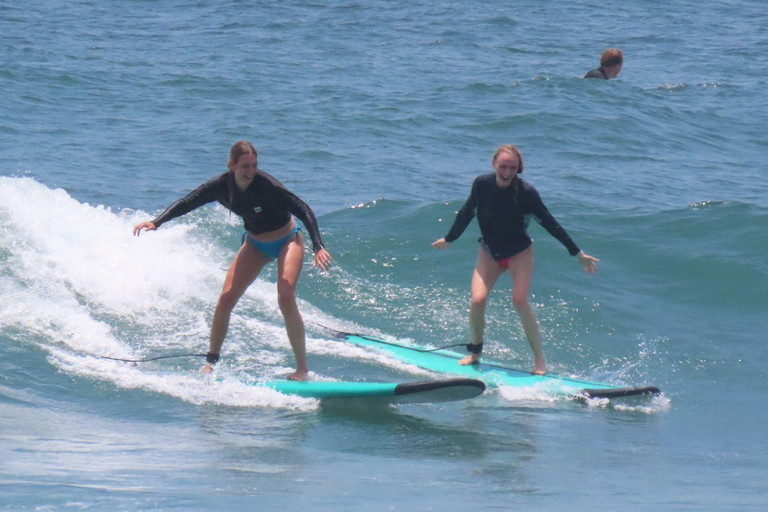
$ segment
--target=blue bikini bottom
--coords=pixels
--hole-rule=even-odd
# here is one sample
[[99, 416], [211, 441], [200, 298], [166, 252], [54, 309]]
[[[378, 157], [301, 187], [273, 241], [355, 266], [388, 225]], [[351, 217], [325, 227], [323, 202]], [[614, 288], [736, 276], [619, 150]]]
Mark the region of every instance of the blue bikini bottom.
[[284, 245], [290, 241], [301, 229], [297, 226], [286, 236], [274, 241], [267, 242], [263, 242], [256, 239], [247, 232], [243, 233], [243, 242], [247, 239], [254, 247], [266, 256], [272, 259], [276, 259], [279, 255]]

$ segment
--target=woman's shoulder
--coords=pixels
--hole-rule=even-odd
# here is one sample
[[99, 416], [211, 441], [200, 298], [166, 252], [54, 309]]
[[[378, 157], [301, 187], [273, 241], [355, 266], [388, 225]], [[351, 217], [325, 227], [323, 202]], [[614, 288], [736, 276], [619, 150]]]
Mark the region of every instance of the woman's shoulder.
[[230, 171], [226, 171], [221, 174], [215, 176], [206, 181], [205, 185], [214, 186], [222, 184], [228, 184], [229, 181]]
[[206, 181], [197, 188], [195, 192], [199, 194], [202, 193], [217, 193], [221, 190], [227, 188], [229, 184], [228, 177], [229, 179], [229, 171], [222, 174], [214, 176]]
[[518, 186], [520, 190], [536, 192], [536, 188], [529, 182], [524, 179], [518, 175], [517, 178], [518, 182]]
[[521, 195], [525, 199], [540, 200], [540, 195], [538, 191], [532, 184], [518, 176], [517, 178], [518, 182], [518, 189]]
[[473, 185], [481, 185], [479, 186], [493, 185], [495, 182], [495, 173], [484, 173], [477, 176], [473, 181]]
[[253, 181], [260, 183], [263, 185], [265, 184], [285, 189], [284, 185], [276, 178], [262, 169], [258, 169]]

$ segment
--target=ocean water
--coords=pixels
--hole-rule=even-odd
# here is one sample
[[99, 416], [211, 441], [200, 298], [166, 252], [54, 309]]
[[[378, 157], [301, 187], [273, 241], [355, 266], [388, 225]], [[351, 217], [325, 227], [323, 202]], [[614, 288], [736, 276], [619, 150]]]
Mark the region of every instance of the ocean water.
[[[768, 17], [762, 2], [371, 2], [214, 2], [202, 0], [0, 2], [0, 508], [11, 510], [593, 510], [597, 509], [742, 511], [768, 509], [768, 347], [768, 187], [764, 168], [768, 158]], [[197, 376], [200, 359], [183, 358], [131, 365], [97, 357], [136, 358], [205, 351], [211, 317], [225, 272], [240, 242], [241, 222], [219, 206], [204, 207], [136, 239], [130, 229], [225, 168], [229, 147], [238, 139], [250, 139], [260, 152], [260, 165], [313, 206], [336, 266], [329, 272], [312, 271], [309, 256], [299, 284], [300, 306], [307, 324], [310, 365], [317, 378], [403, 382], [438, 377], [381, 354], [339, 343], [321, 325], [435, 346], [466, 342], [469, 281], [478, 248], [476, 223], [446, 252], [429, 246], [446, 233], [475, 176], [491, 170], [490, 158], [497, 145], [514, 142], [525, 156], [525, 175], [581, 248], [600, 259], [598, 276], [586, 276], [558, 242], [534, 224], [536, 267], [532, 296], [552, 373], [628, 385], [658, 385], [664, 392], [660, 398], [585, 404], [503, 387], [464, 402], [375, 408], [327, 405], [250, 386], [246, 381], [287, 374], [294, 364], [276, 301], [274, 265], [268, 268], [237, 305], [216, 383]], [[523, 369], [533, 363], [510, 299], [511, 282], [504, 277], [490, 298], [486, 346], [488, 356]], [[625, 67], [616, 81], [580, 80], [609, 45], [625, 50]]]

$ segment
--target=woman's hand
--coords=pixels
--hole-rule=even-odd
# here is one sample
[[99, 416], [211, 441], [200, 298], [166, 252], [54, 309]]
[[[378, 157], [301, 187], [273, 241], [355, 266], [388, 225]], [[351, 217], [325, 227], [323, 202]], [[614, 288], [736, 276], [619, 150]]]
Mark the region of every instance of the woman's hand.
[[597, 274], [597, 267], [596, 263], [599, 262], [599, 259], [592, 257], [588, 255], [581, 250], [577, 255], [578, 260], [585, 272], [592, 274]]
[[146, 221], [138, 224], [133, 228], [133, 232], [134, 236], [139, 236], [142, 230], [149, 231], [153, 231], [157, 229], [154, 223], [150, 221]]
[[443, 250], [448, 248], [450, 244], [449, 242], [445, 241], [445, 237], [440, 239], [431, 244], [432, 246], [439, 250]]
[[319, 267], [326, 272], [330, 268], [333, 260], [331, 256], [325, 248], [322, 248], [315, 254], [312, 268]]

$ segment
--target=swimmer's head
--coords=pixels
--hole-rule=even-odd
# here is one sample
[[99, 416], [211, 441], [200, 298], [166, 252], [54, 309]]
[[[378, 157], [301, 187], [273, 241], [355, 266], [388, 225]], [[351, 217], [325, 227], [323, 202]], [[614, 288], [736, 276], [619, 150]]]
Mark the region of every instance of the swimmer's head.
[[603, 67], [607, 67], [619, 65], [623, 64], [623, 53], [621, 49], [615, 48], [608, 48], [602, 53], [600, 61], [600, 65]]

